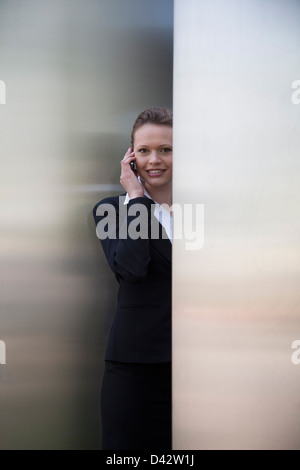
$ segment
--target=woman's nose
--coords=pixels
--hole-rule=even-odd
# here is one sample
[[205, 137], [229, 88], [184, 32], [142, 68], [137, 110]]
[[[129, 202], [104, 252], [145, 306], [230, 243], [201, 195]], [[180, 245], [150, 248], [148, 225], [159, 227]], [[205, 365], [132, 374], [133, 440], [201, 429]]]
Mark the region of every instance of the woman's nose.
[[150, 155], [149, 161], [152, 162], [160, 161], [159, 152], [155, 151], [152, 151]]

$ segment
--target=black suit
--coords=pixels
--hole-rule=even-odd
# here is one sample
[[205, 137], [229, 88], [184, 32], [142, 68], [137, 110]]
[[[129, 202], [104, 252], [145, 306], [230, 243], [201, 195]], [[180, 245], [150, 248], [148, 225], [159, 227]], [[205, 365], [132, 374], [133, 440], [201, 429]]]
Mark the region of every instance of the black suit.
[[[108, 262], [116, 277], [119, 284], [118, 303], [105, 355], [106, 365], [102, 387], [102, 417], [103, 449], [171, 449], [171, 259], [172, 255], [171, 244], [164, 229], [154, 216], [154, 202], [145, 196], [133, 199], [124, 206], [124, 195], [116, 197], [110, 197], [103, 200], [94, 207], [94, 217], [97, 228], [101, 227], [101, 243]], [[147, 237], [134, 239], [130, 233], [130, 226], [134, 227], [139, 218], [140, 226], [147, 227]], [[103, 227], [107, 223], [108, 237], [103, 239]], [[139, 214], [134, 211], [139, 208], [143, 209]]]
[[171, 361], [171, 243], [161, 225], [154, 233], [159, 233], [160, 239], [150, 239], [151, 233], [148, 232], [150, 238], [133, 240], [129, 237], [119, 240], [120, 225], [125, 222], [119, 216], [119, 202], [126, 212], [128, 227], [136, 216], [128, 216], [131, 207], [141, 203], [147, 209], [148, 219], [147, 223], [150, 230], [150, 225], [159, 224], [153, 214], [154, 204], [152, 200], [146, 197], [136, 198], [130, 201], [127, 206], [122, 205], [123, 201], [119, 196], [107, 198], [96, 205], [94, 209], [94, 216], [96, 225], [103, 219], [109, 220], [106, 215], [96, 215], [104, 204], [112, 204], [116, 211], [116, 239], [107, 238], [101, 241], [104, 252], [111, 268], [114, 272], [119, 283], [118, 305], [106, 353], [106, 360], [140, 363], [155, 363]]

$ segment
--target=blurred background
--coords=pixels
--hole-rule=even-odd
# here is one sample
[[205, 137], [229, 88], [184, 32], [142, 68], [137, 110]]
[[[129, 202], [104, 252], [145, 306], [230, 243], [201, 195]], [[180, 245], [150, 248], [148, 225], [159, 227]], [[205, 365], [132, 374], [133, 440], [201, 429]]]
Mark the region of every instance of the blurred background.
[[138, 113], [150, 106], [172, 106], [173, 40], [173, 0], [0, 0], [0, 79], [6, 83], [6, 105], [0, 105], [0, 339], [6, 346], [6, 365], [0, 365], [0, 449], [100, 449], [101, 437], [100, 412], [100, 390], [105, 348], [116, 300], [117, 283], [104, 258], [92, 216], [93, 206], [103, 197], [120, 193], [122, 189], [119, 184], [120, 162], [128, 147], [132, 125]]

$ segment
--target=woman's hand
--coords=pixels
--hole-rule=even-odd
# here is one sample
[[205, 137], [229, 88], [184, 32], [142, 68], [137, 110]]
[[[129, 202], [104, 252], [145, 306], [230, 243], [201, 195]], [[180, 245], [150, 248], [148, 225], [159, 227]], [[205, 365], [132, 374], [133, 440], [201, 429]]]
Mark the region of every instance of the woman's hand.
[[138, 197], [144, 197], [144, 189], [142, 185], [139, 181], [135, 173], [131, 168], [130, 163], [135, 161], [135, 155], [133, 151], [131, 146], [129, 148], [121, 162], [121, 171], [120, 182], [125, 190], [128, 194], [131, 199]]

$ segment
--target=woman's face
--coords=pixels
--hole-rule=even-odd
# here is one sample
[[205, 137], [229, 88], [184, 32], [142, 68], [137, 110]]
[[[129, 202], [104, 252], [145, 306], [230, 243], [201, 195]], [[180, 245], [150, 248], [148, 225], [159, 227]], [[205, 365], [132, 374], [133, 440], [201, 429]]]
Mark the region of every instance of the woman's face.
[[134, 138], [134, 150], [136, 158], [136, 164], [138, 173], [144, 183], [146, 189], [149, 188], [159, 188], [166, 186], [172, 187], [172, 141], [173, 131], [172, 127], [164, 125], [148, 124], [144, 124], [135, 131]]

